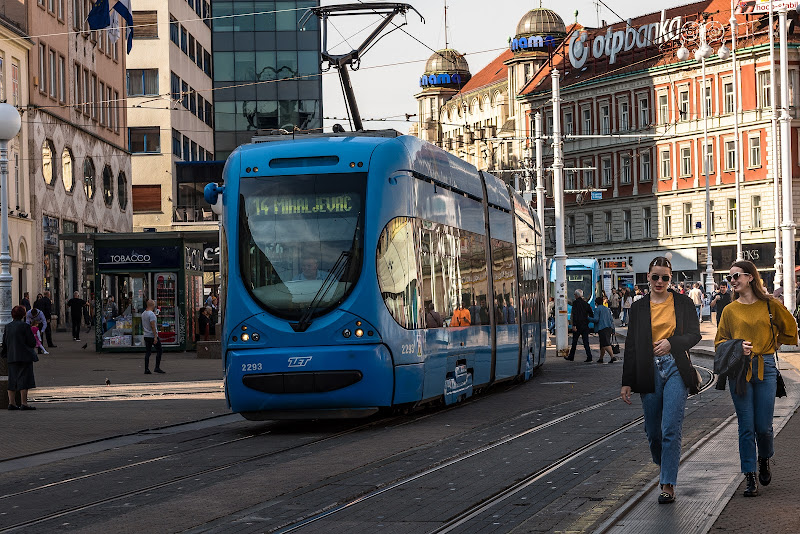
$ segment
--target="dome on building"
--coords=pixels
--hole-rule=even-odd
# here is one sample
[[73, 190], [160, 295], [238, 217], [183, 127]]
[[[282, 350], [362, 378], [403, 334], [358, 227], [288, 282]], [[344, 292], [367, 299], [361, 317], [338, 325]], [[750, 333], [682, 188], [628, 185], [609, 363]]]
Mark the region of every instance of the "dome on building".
[[522, 17], [517, 26], [516, 32], [516, 36], [543, 35], [566, 35], [566, 27], [564, 21], [556, 12], [549, 9], [539, 7], [531, 10]]
[[441, 72], [469, 74], [469, 66], [464, 56], [454, 49], [444, 49], [436, 52], [430, 57], [426, 63], [425, 70], [425, 74], [441, 73]]

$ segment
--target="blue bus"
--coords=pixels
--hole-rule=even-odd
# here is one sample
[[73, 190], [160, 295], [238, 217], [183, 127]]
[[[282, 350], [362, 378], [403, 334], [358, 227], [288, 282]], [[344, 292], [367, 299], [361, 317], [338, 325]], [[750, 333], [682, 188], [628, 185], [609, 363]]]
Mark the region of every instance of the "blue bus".
[[231, 409], [252, 420], [367, 416], [382, 409], [405, 408], [430, 401], [457, 402], [494, 383], [514, 379], [527, 380], [545, 358], [546, 339], [545, 274], [541, 225], [522, 198], [497, 178], [416, 137], [366, 132], [310, 136], [300, 139], [249, 144], [237, 148], [228, 158], [223, 173], [224, 185], [207, 184], [204, 196], [213, 205], [221, 202], [221, 257], [222, 347], [226, 398]]
[[[571, 317], [572, 301], [574, 297], [574, 291], [580, 288], [583, 292], [583, 297], [590, 305], [593, 311], [595, 308], [595, 298], [602, 295], [602, 276], [599, 263], [597, 260], [589, 258], [568, 258], [566, 261], [566, 297], [568, 304], [568, 317]], [[555, 285], [556, 277], [555, 262], [552, 261], [550, 267], [551, 296], [555, 294]], [[590, 322], [590, 329], [594, 329], [594, 324]]]

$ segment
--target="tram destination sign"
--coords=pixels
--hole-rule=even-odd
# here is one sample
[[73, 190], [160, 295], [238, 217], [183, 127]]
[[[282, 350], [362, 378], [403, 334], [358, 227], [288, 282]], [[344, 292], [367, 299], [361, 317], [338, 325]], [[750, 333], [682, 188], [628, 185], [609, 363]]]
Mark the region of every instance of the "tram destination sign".
[[251, 196], [246, 199], [249, 215], [257, 217], [274, 217], [311, 214], [328, 215], [344, 215], [356, 212], [360, 204], [360, 195], [352, 193], [329, 194], [258, 196]]

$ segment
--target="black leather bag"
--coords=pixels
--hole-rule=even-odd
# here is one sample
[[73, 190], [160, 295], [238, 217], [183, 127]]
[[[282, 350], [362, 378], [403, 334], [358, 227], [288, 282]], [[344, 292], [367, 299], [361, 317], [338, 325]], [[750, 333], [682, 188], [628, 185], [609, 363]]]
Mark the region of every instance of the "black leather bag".
[[613, 355], [614, 354], [619, 354], [620, 352], [620, 347], [616, 337], [616, 333], [612, 334], [612, 344], [611, 346]]
[[787, 395], [785, 383], [780, 372], [778, 354], [778, 346], [777, 337], [774, 330], [773, 321], [773, 316], [769, 305], [769, 301], [767, 301], [768, 310], [770, 321], [771, 332], [776, 345], [775, 360], [777, 374], [776, 381], [776, 397], [779, 398], [786, 397]]

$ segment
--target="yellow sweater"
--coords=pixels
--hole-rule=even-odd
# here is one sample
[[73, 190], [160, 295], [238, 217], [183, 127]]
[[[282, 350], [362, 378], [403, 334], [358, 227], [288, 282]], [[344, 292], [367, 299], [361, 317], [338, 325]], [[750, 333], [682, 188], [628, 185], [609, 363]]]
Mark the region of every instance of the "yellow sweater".
[[[719, 323], [715, 340], [715, 347], [724, 342], [731, 339], [741, 339], [753, 343], [752, 356], [759, 356], [759, 378], [763, 378], [763, 354], [771, 354], [776, 352], [777, 348], [773, 334], [777, 335], [778, 344], [798, 344], [797, 326], [793, 316], [778, 300], [771, 299], [769, 306], [773, 316], [771, 329], [767, 301], [758, 300], [751, 304], [744, 304], [736, 300], [725, 307]], [[748, 371], [748, 381], [751, 376]]]

